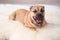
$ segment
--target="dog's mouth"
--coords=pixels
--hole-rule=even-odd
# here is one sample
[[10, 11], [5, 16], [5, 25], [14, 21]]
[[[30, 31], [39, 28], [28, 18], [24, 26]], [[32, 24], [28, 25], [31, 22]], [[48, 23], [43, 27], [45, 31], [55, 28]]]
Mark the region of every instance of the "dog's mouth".
[[42, 19], [38, 18], [40, 19], [37, 19], [35, 20], [37, 24], [41, 24], [42, 23]]
[[34, 19], [36, 24], [42, 24], [43, 22], [43, 18], [37, 18], [33, 17], [33, 19]]

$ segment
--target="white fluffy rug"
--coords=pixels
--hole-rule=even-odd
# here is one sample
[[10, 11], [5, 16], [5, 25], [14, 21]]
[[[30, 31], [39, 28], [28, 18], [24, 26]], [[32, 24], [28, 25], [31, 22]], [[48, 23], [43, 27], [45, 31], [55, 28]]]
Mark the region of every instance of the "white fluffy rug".
[[44, 28], [38, 29], [36, 30], [38, 31], [33, 31], [28, 29], [24, 27], [21, 23], [12, 21], [9, 20], [9, 15], [16, 10], [22, 8], [29, 10], [30, 5], [20, 5], [6, 4], [0, 4], [0, 40], [5, 40], [6, 37], [8, 40], [60, 40], [60, 6], [56, 5], [57, 6], [51, 5], [44, 5], [45, 7], [46, 17], [45, 15], [46, 20], [48, 23]]

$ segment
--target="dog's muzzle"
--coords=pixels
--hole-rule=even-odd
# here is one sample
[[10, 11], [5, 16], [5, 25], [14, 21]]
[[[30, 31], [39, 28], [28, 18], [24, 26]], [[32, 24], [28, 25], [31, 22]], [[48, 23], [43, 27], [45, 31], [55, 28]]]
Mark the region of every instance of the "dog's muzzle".
[[44, 16], [41, 14], [35, 14], [37, 15], [33, 16], [33, 18], [36, 22], [38, 24], [42, 24], [43, 22]]

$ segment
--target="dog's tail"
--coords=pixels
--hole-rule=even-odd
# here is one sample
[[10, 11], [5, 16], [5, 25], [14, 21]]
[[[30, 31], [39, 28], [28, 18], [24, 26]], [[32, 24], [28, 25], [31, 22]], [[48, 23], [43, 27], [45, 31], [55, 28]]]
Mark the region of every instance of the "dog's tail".
[[14, 20], [15, 21], [16, 16], [16, 12], [15, 12], [9, 16], [10, 21], [11, 20]]

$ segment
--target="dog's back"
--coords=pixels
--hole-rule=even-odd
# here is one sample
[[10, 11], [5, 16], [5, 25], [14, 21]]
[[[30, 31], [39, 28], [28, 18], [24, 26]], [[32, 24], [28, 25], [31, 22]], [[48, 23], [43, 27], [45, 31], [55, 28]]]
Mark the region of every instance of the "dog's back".
[[23, 22], [24, 20], [25, 15], [28, 14], [28, 10], [22, 9], [20, 9], [18, 10], [11, 14], [13, 15], [10, 15], [10, 19], [18, 21]]

